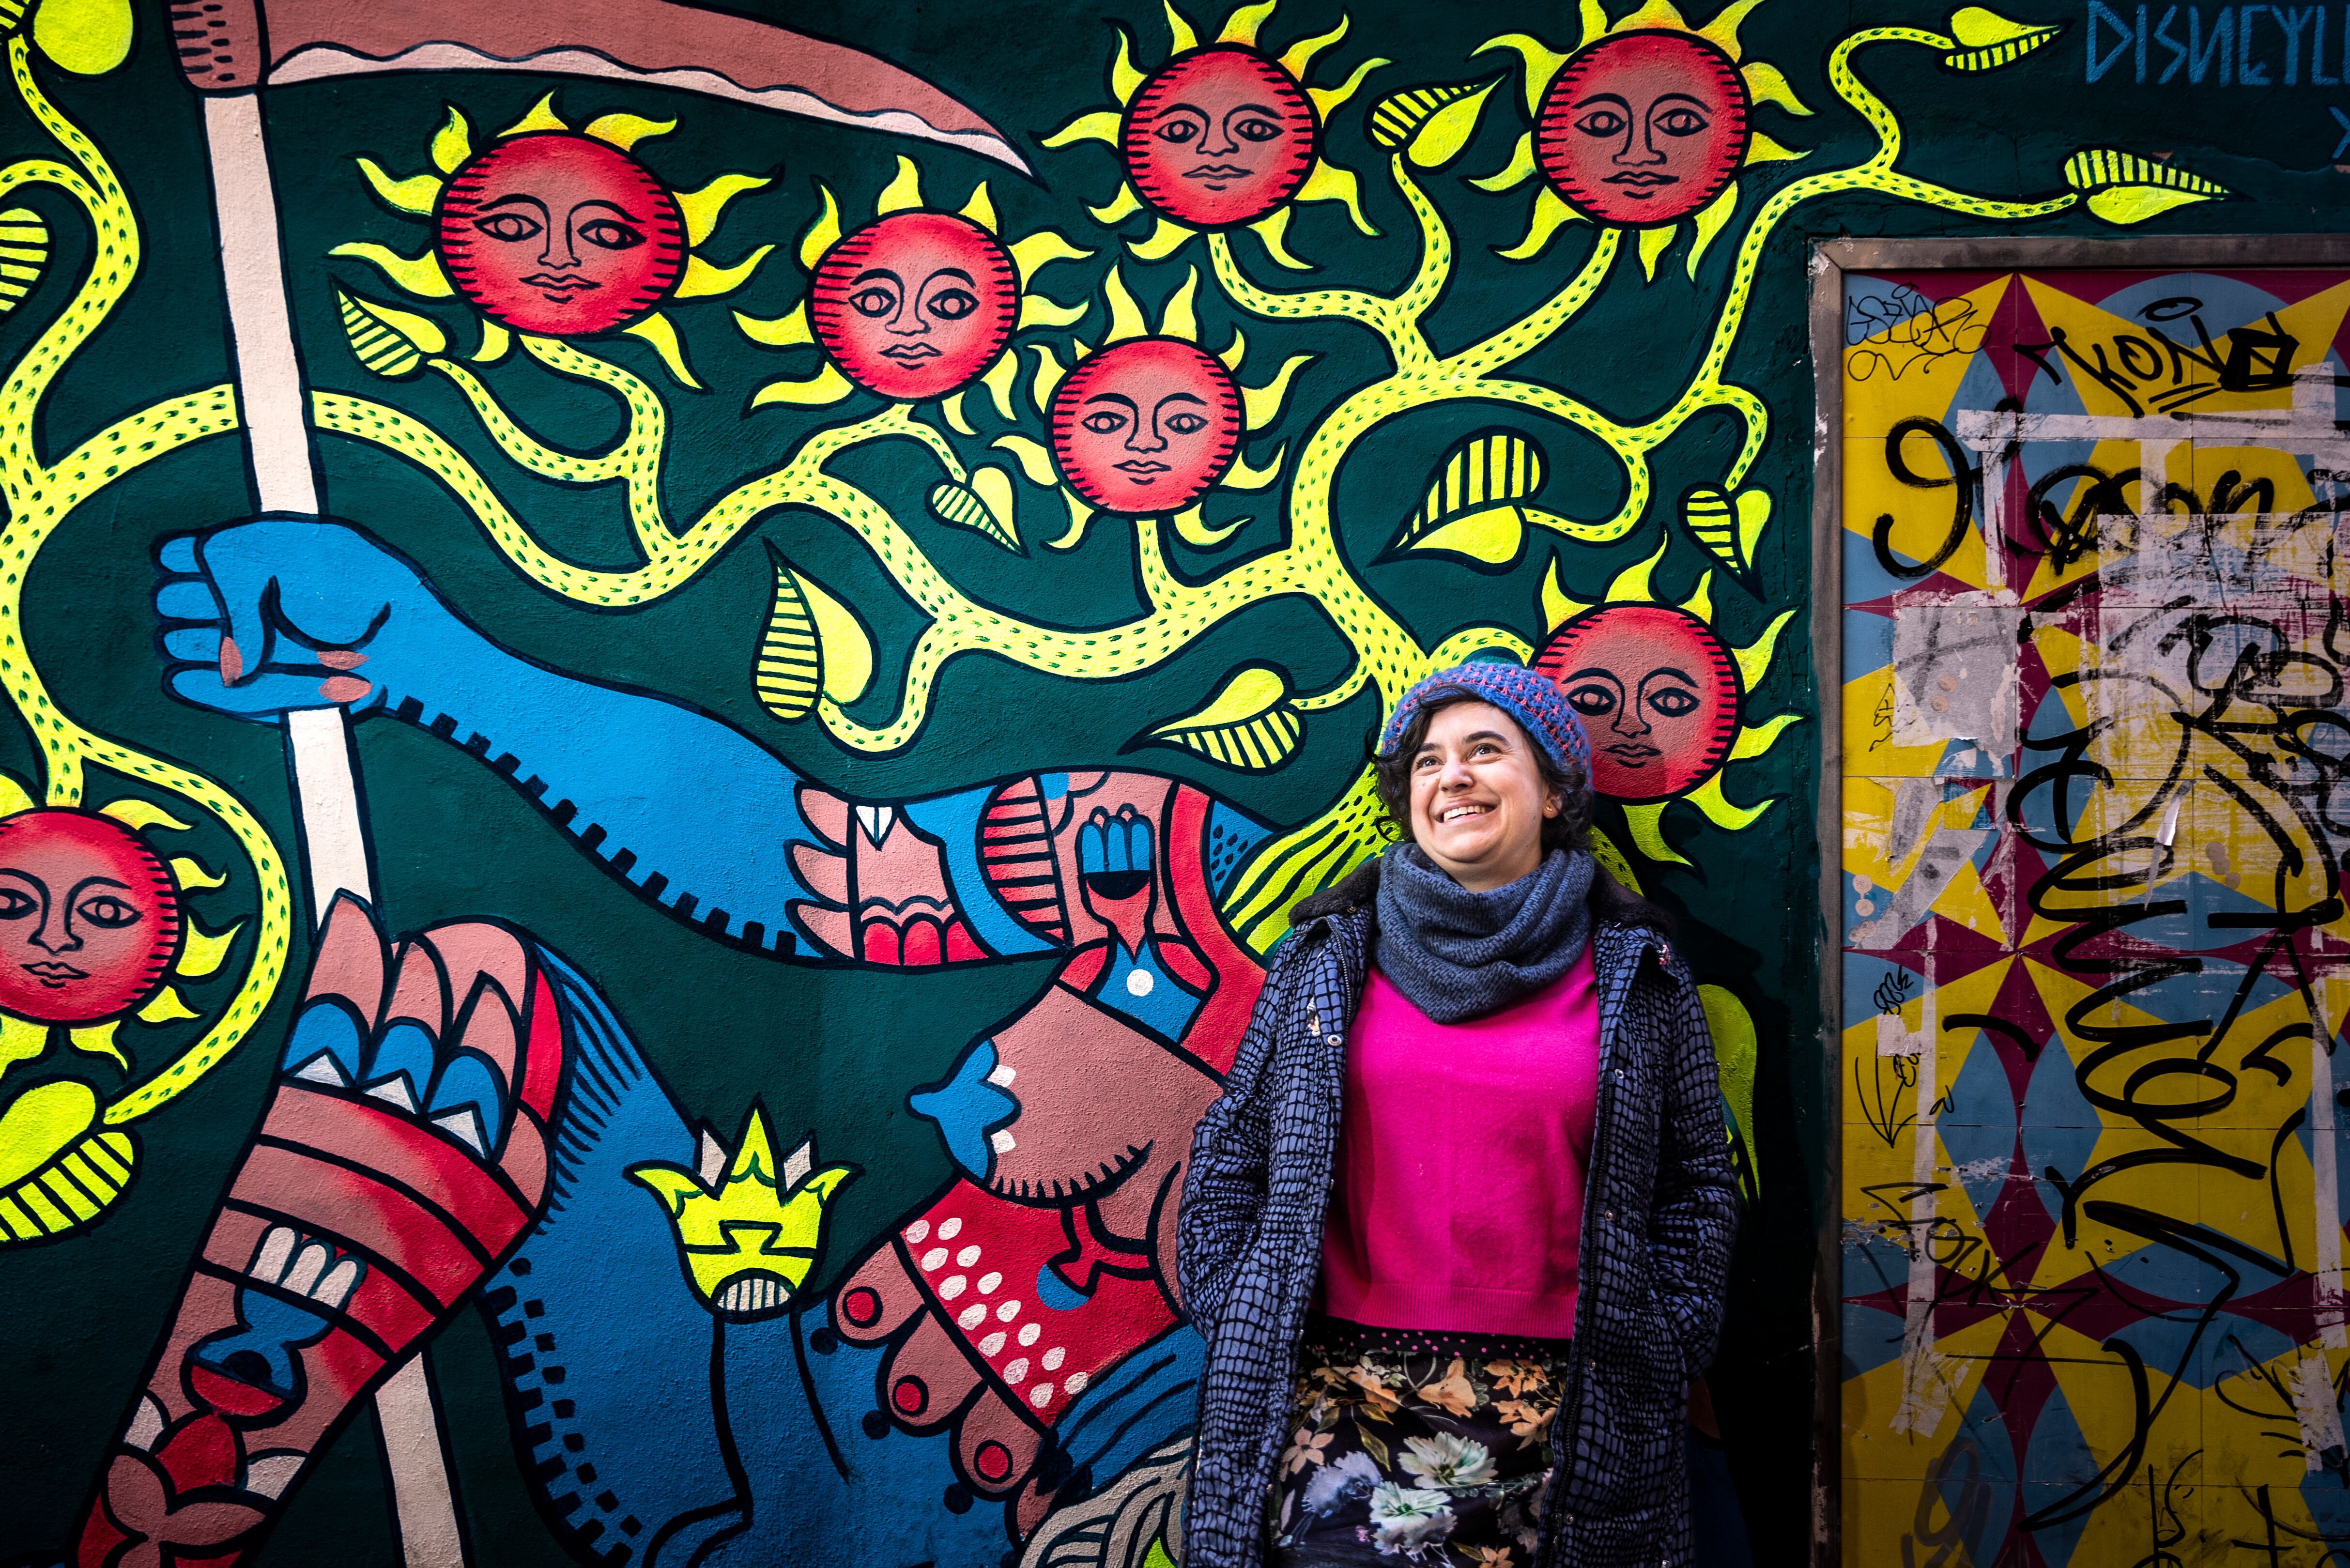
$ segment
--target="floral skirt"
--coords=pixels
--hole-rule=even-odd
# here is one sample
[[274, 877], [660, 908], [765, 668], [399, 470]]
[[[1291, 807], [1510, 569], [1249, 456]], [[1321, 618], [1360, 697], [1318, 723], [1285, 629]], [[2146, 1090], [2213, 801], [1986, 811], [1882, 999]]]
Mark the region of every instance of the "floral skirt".
[[1310, 1316], [1300, 1352], [1292, 1431], [1268, 1496], [1268, 1568], [1374, 1563], [1526, 1568], [1534, 1555], [1543, 1491], [1550, 1469], [1549, 1437], [1573, 1342], [1380, 1328], [1316, 1314]]

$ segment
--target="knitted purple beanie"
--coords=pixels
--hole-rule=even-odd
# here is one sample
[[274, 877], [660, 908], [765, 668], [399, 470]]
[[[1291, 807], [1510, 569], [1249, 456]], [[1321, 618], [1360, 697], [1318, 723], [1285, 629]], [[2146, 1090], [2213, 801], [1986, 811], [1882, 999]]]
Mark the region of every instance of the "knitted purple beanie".
[[1534, 741], [1563, 769], [1572, 765], [1588, 784], [1592, 774], [1590, 743], [1580, 720], [1553, 680], [1523, 665], [1488, 660], [1473, 660], [1424, 677], [1399, 700], [1379, 739], [1379, 754], [1391, 756], [1408, 726], [1435, 691], [1448, 687], [1466, 691], [1510, 714]]

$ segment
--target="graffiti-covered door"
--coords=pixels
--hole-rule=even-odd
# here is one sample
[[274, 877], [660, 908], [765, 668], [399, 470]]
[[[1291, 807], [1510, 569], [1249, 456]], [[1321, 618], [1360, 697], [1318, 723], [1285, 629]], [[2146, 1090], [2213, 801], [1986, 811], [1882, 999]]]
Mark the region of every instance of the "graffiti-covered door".
[[2350, 741], [2341, 671], [2350, 641], [2335, 556], [2350, 447], [2340, 421], [2350, 268], [2191, 270], [2158, 265], [2125, 270], [1847, 271], [1842, 301], [1842, 1286], [1844, 1561], [2067, 1565], [2324, 1561], [2350, 1531], [2350, 1471], [2340, 1410], [2345, 1362], [2334, 1047], [2350, 993], [2339, 867], [2350, 824], [2340, 792]]

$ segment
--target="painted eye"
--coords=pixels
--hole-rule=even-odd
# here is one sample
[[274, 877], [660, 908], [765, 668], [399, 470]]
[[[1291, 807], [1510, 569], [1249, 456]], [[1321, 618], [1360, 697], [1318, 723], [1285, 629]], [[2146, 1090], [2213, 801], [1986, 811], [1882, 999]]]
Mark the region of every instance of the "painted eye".
[[1578, 712], [1587, 716], [1603, 716], [1614, 711], [1617, 704], [1617, 695], [1611, 689], [1602, 684], [1593, 683], [1575, 687], [1565, 693], [1569, 702]]
[[1252, 117], [1234, 123], [1231, 128], [1234, 135], [1243, 140], [1261, 143], [1274, 140], [1281, 134], [1281, 127], [1278, 122], [1261, 117]]
[[542, 224], [518, 213], [505, 213], [477, 221], [474, 226], [481, 232], [496, 240], [508, 243], [515, 243], [530, 239], [542, 232]]
[[596, 219], [580, 226], [577, 232], [580, 238], [600, 248], [616, 251], [634, 248], [645, 243], [645, 235], [634, 227], [612, 219]]
[[879, 317], [894, 313], [899, 303], [895, 291], [876, 286], [865, 288], [851, 296], [849, 302], [860, 314], [869, 317]]
[[1710, 127], [1707, 119], [1695, 109], [1686, 107], [1676, 107], [1655, 118], [1652, 123], [1657, 130], [1677, 138], [1691, 136], [1702, 132]]
[[1206, 428], [1209, 422], [1207, 419], [1196, 413], [1189, 412], [1180, 412], [1165, 417], [1161, 421], [1162, 427], [1172, 433], [1188, 436]]
[[1112, 435], [1124, 428], [1127, 422], [1124, 414], [1109, 410], [1099, 410], [1085, 417], [1080, 422], [1083, 428], [1097, 435]]
[[1622, 135], [1630, 122], [1622, 113], [1611, 108], [1596, 108], [1575, 123], [1575, 128], [1585, 134], [1600, 138], [1613, 138]]
[[38, 907], [37, 902], [27, 894], [13, 888], [0, 888], [0, 919], [13, 919], [24, 918], [36, 912]]
[[1698, 698], [1690, 692], [1676, 689], [1669, 689], [1648, 695], [1647, 701], [1648, 706], [1659, 713], [1669, 718], [1683, 717], [1697, 710], [1700, 705]]
[[124, 900], [109, 895], [99, 895], [84, 900], [77, 908], [78, 916], [89, 923], [108, 929], [119, 929], [137, 923], [141, 918], [140, 912]]
[[1189, 118], [1173, 118], [1163, 122], [1151, 133], [1160, 140], [1178, 146], [1187, 145], [1198, 138], [1201, 129], [1198, 121]]
[[972, 293], [959, 289], [948, 289], [931, 297], [928, 306], [930, 312], [943, 320], [959, 320], [968, 316], [977, 307], [978, 300]]

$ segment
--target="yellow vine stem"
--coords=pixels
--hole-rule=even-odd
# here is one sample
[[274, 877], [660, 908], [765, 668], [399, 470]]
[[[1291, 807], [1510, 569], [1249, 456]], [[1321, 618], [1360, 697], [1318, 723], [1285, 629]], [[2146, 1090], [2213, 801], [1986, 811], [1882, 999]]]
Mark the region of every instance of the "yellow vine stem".
[[23, 639], [22, 600], [27, 576], [42, 546], [83, 502], [123, 475], [193, 441], [238, 428], [233, 388], [217, 386], [165, 400], [104, 429], [52, 466], [42, 464], [34, 434], [38, 406], [59, 371], [119, 303], [140, 266], [140, 246], [134, 215], [113, 171], [97, 147], [54, 108], [33, 78], [26, 37], [20, 33], [7, 41], [13, 83], [33, 116], [79, 169], [32, 160], [0, 171], [0, 192], [27, 183], [51, 184], [82, 206], [93, 227], [93, 254], [88, 272], [71, 301], [0, 382], [0, 481], [4, 481], [9, 514], [0, 532], [0, 685], [42, 752], [46, 804], [80, 805], [92, 763], [139, 780], [220, 822], [234, 838], [253, 871], [259, 905], [258, 939], [246, 973], [221, 1017], [178, 1058], [113, 1100], [104, 1116], [107, 1126], [123, 1126], [166, 1102], [209, 1070], [253, 1028], [272, 999], [287, 961], [293, 918], [291, 888], [276, 845], [255, 816], [230, 792], [210, 779], [85, 729], [55, 705]]
[[[968, 477], [964, 467], [939, 432], [912, 417], [910, 405], [896, 404], [851, 424], [819, 431], [808, 438], [780, 469], [750, 480], [718, 500], [683, 534], [673, 534], [663, 524], [636, 529], [642, 566], [609, 571], [581, 566], [549, 551], [518, 521], [474, 464], [430, 426], [386, 405], [348, 395], [314, 392], [311, 410], [317, 429], [380, 446], [434, 474], [471, 513], [508, 560], [544, 587], [577, 602], [612, 607], [653, 602], [690, 582], [720, 550], [766, 512], [796, 504], [828, 514], [868, 538], [888, 534], [873, 522], [888, 515], [877, 502], [822, 473], [823, 465], [847, 448], [883, 438], [908, 438], [924, 445], [958, 483]], [[894, 536], [917, 559], [920, 555], [899, 529]], [[849, 505], [854, 515], [835, 511], [836, 504]]]
[[1735, 489], [1760, 454], [1768, 431], [1768, 409], [1752, 392], [1721, 382], [1723, 369], [1742, 328], [1763, 249], [1780, 221], [1797, 205], [1813, 198], [1842, 191], [1865, 190], [1980, 218], [2013, 220], [2050, 215], [2074, 205], [2079, 198], [2072, 193], [2037, 202], [2003, 202], [1970, 195], [1894, 171], [1904, 144], [1898, 118], [1856, 74], [1850, 58], [1858, 49], [1879, 42], [1909, 43], [1948, 52], [1960, 47], [1952, 38], [1916, 28], [1883, 27], [1860, 30], [1843, 38], [1830, 54], [1829, 76], [1835, 93], [1866, 119], [1877, 136], [1877, 151], [1862, 163], [1799, 178], [1774, 192], [1756, 213], [1742, 239], [1726, 296], [1703, 358], [1684, 396], [1660, 420], [1678, 423], [1709, 407], [1730, 407], [1740, 413], [1747, 427], [1742, 452], [1725, 474], [1724, 488]]

